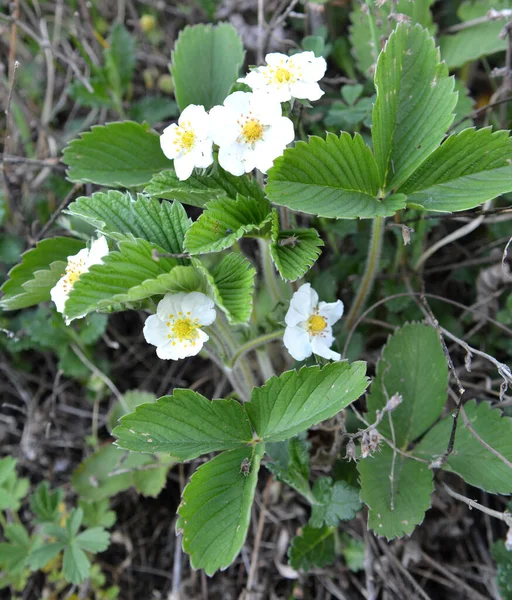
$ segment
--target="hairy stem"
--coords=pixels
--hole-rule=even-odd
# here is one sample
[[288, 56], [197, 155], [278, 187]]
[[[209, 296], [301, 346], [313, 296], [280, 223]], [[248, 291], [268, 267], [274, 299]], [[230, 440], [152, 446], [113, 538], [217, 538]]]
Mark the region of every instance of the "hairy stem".
[[270, 252], [270, 245], [268, 241], [260, 238], [258, 241], [261, 255], [261, 259], [264, 281], [272, 299], [275, 303], [279, 302], [281, 296], [278, 283], [276, 271], [273, 264]]
[[345, 322], [345, 331], [349, 331], [358, 317], [364, 306], [366, 300], [373, 288], [375, 277], [378, 271], [383, 238], [384, 226], [384, 217], [375, 217], [373, 225], [372, 234], [369, 246], [368, 255], [365, 271], [357, 293]]
[[231, 365], [234, 367], [239, 359], [240, 359], [247, 353], [257, 348], [262, 345], [282, 337], [284, 333], [284, 329], [280, 329], [280, 330], [262, 335], [256, 338], [250, 340], [238, 348], [238, 349], [233, 356]]

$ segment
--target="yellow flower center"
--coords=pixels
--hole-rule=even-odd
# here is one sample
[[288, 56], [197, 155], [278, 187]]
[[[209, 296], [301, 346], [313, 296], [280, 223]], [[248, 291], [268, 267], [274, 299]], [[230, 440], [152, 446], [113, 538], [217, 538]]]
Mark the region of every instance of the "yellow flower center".
[[317, 314], [314, 314], [308, 319], [307, 323], [307, 327], [310, 334], [314, 336], [320, 333], [326, 329], [327, 325], [325, 318]]
[[279, 83], [283, 83], [288, 82], [292, 79], [292, 75], [290, 71], [286, 69], [282, 68], [278, 68], [275, 73], [275, 77]]
[[185, 131], [182, 135], [181, 140], [181, 144], [183, 148], [187, 151], [191, 150], [194, 144], [196, 136], [192, 130], [185, 130]]
[[[200, 325], [197, 318], [193, 320], [188, 316], [183, 315], [183, 313], [179, 312], [176, 318], [173, 314], [169, 315], [169, 320], [166, 324], [170, 332], [167, 337], [171, 340], [173, 345], [177, 344], [175, 340], [182, 342], [186, 341], [191, 343], [192, 347], [196, 345], [196, 341], [199, 337], [197, 330], [199, 329]], [[190, 315], [189, 311], [186, 315]]]
[[259, 121], [253, 119], [246, 122], [242, 129], [242, 134], [246, 142], [250, 143], [254, 143], [258, 141], [263, 137], [264, 127]]
[[64, 276], [65, 276], [64, 283], [64, 291], [69, 292], [81, 275], [87, 271], [84, 259], [80, 259], [76, 260], [69, 261], [66, 267]]

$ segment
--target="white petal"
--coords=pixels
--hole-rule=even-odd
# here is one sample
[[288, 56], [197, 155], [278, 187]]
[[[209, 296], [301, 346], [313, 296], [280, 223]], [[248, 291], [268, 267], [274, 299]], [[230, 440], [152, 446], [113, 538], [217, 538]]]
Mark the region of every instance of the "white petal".
[[173, 124], [165, 128], [160, 138], [160, 145], [163, 152], [166, 157], [172, 160], [180, 153], [181, 149], [179, 145], [173, 143], [176, 139], [176, 131], [178, 128], [178, 124]]
[[313, 353], [324, 358], [329, 359], [335, 360], [336, 361], [341, 359], [341, 355], [329, 349], [330, 344], [327, 344], [325, 339], [319, 336], [313, 338], [311, 345]]
[[290, 326], [285, 329], [283, 340], [285, 346], [292, 357], [297, 361], [301, 361], [312, 355], [312, 348], [308, 333], [303, 328]]
[[190, 126], [196, 136], [201, 139], [208, 137], [210, 130], [210, 121], [209, 116], [202, 105], [188, 105], [181, 114], [178, 121], [181, 126], [187, 126], [190, 122]]
[[301, 99], [306, 99], [310, 101], [315, 101], [319, 99], [324, 93], [324, 92], [320, 87], [318, 83], [307, 83], [299, 81], [290, 86], [291, 95], [296, 98]]
[[334, 303], [319, 302], [318, 309], [320, 315], [325, 318], [330, 326], [334, 325], [337, 321], [341, 319], [344, 311], [344, 306], [343, 301], [339, 300]]
[[231, 110], [223, 106], [215, 106], [210, 111], [210, 121], [211, 135], [213, 142], [222, 147], [234, 143], [240, 133], [241, 128], [236, 120], [238, 115]]
[[[251, 158], [250, 158], [252, 167], [250, 170], [248, 167], [248, 163], [246, 160], [246, 167], [247, 171], [252, 170], [252, 168], [256, 168], [265, 174], [273, 165], [273, 161], [281, 154], [276, 154], [275, 149], [272, 145], [264, 144], [259, 144], [252, 153]], [[271, 151], [267, 150], [271, 147]]]
[[325, 59], [322, 57], [314, 57], [313, 52], [313, 57], [309, 57], [307, 61], [302, 65], [303, 73], [303, 81], [314, 82], [319, 81], [325, 74], [327, 66]]
[[311, 295], [313, 291], [309, 282], [299, 287], [299, 289], [293, 294], [288, 311], [285, 318], [286, 325], [294, 326], [301, 322], [306, 321], [311, 315], [313, 311], [311, 307]]
[[167, 321], [172, 313], [175, 317], [182, 309], [182, 305], [183, 301], [187, 294], [183, 292], [173, 293], [166, 294], [162, 300], [158, 304], [156, 313], [161, 320]]
[[202, 141], [198, 142], [194, 148], [193, 155], [194, 153], [194, 158], [195, 166], [199, 168], [205, 168], [209, 166], [213, 163], [212, 144], [212, 141], [209, 139]]
[[235, 143], [228, 146], [220, 146], [218, 157], [219, 163], [223, 169], [236, 176], [242, 176], [245, 172], [245, 165], [243, 161], [244, 155], [244, 149], [242, 145], [237, 143]]
[[174, 159], [174, 168], [177, 176], [179, 180], [187, 180], [191, 175], [193, 171], [195, 164], [194, 155], [191, 151], [187, 153]]
[[191, 292], [185, 297], [182, 304], [187, 314], [190, 311], [190, 318], [193, 320], [197, 318], [200, 325], [206, 326], [212, 324], [215, 320], [216, 314], [213, 300], [201, 292]]
[[287, 55], [280, 53], [268, 53], [265, 57], [265, 61], [268, 65], [273, 66], [281, 65], [281, 64], [285, 65], [288, 62], [289, 58]]
[[[201, 347], [209, 340], [209, 336], [205, 332], [200, 329], [197, 330], [198, 335], [198, 339], [201, 345]], [[196, 340], [196, 344], [198, 343]]]
[[262, 123], [266, 125], [271, 125], [282, 116], [282, 109], [280, 101], [272, 94], [257, 92], [252, 93], [251, 105], [251, 109], [253, 112]]
[[157, 315], [151, 315], [146, 320], [144, 324], [143, 333], [145, 339], [147, 343], [157, 346], [161, 346], [167, 344], [169, 341], [168, 334], [169, 332], [165, 322], [160, 319]]
[[278, 155], [282, 154], [286, 146], [293, 141], [295, 136], [293, 123], [288, 117], [281, 117], [275, 121], [264, 137], [265, 141], [275, 145], [278, 150]]
[[104, 236], [101, 236], [97, 239], [92, 242], [86, 265], [88, 267], [93, 265], [102, 263], [102, 258], [106, 256], [109, 252], [108, 244], [106, 239]]
[[259, 69], [255, 69], [250, 72], [244, 78], [240, 78], [236, 81], [244, 83], [253, 89], [258, 89], [264, 87], [266, 84], [265, 78]]
[[200, 337], [193, 347], [190, 342], [184, 341], [182, 342], [177, 340], [158, 347], [156, 351], [158, 357], [165, 360], [177, 360], [196, 355], [199, 353], [203, 345]]
[[84, 265], [88, 263], [89, 257], [89, 249], [85, 248], [81, 250], [75, 255], [69, 256], [67, 258], [68, 263], [72, 262], [76, 262], [83, 261]]
[[64, 275], [50, 291], [51, 300], [55, 303], [56, 309], [59, 313], [63, 313], [64, 311], [65, 304], [68, 298], [68, 293], [64, 289], [64, 285], [66, 278]]
[[230, 109], [237, 114], [245, 114], [249, 111], [252, 97], [252, 93], [248, 92], [240, 92], [235, 92], [227, 97], [224, 101], [224, 106]]

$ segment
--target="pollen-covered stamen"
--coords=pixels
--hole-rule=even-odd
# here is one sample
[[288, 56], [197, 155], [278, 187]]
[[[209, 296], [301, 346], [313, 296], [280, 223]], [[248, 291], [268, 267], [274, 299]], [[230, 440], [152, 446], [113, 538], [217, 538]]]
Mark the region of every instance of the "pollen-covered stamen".
[[276, 80], [280, 83], [290, 83], [294, 78], [292, 74], [288, 69], [282, 68], [278, 68], [275, 73], [275, 76]]
[[264, 128], [263, 124], [259, 120], [252, 118], [245, 123], [242, 128], [242, 140], [249, 144], [253, 144], [262, 139], [263, 138]]
[[183, 150], [185, 153], [189, 152], [193, 149], [196, 140], [196, 136], [193, 130], [190, 126], [190, 123], [188, 123], [183, 126], [178, 127], [175, 132], [176, 136], [174, 143], [177, 146], [179, 150]]
[[63, 285], [64, 290], [70, 290], [83, 273], [87, 271], [84, 259], [75, 260], [69, 261], [66, 267], [64, 276]]
[[176, 319], [174, 315], [169, 315], [170, 320], [166, 322], [166, 324], [170, 332], [167, 337], [170, 339], [182, 342], [189, 342], [194, 347], [199, 336], [198, 331], [200, 325], [197, 318], [193, 320], [191, 318], [183, 316], [183, 313], [178, 313], [178, 317]]
[[308, 331], [312, 336], [321, 335], [327, 327], [327, 323], [326, 319], [318, 314], [314, 314], [307, 320], [307, 327]]

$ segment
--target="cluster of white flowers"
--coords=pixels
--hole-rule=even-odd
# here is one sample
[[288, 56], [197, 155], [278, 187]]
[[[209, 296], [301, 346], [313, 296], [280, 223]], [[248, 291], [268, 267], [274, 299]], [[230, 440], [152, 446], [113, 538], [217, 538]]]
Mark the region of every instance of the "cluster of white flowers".
[[294, 139], [293, 121], [282, 115], [281, 103], [295, 98], [313, 101], [319, 99], [323, 93], [318, 84], [326, 69], [325, 59], [315, 57], [313, 52], [308, 51], [289, 56], [277, 53], [266, 54], [266, 65], [256, 68], [238, 81], [247, 84], [253, 92], [236, 92], [227, 97], [222, 106], [215, 106], [207, 113], [203, 106], [190, 105], [182, 112], [177, 123], [166, 127], [160, 138], [161, 148], [166, 156], [174, 161], [175, 170], [179, 180], [187, 180], [191, 175], [194, 167], [205, 168], [213, 164], [213, 143], [219, 146], [218, 163], [227, 171], [237, 176], [250, 172], [255, 168], [265, 173], [272, 165], [274, 161]]

